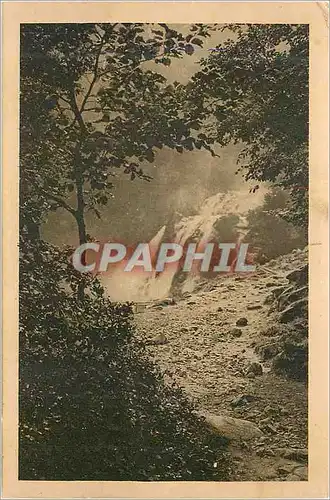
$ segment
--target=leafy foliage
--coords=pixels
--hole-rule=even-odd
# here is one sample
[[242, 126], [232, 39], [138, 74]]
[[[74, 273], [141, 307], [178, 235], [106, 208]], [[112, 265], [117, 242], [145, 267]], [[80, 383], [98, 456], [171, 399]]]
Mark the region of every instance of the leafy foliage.
[[[135, 339], [130, 304], [115, 305], [105, 298], [99, 282], [90, 275], [77, 273], [71, 265], [72, 248], [59, 249], [40, 240], [39, 226], [49, 211], [64, 208], [76, 219], [80, 243], [89, 239], [84, 217], [88, 209], [98, 214], [110, 197], [116, 169], [121, 168], [132, 178], [148, 179], [140, 167], [143, 161], [153, 162], [155, 149], [165, 146], [190, 150], [195, 146], [190, 139], [190, 124], [181, 118], [178, 109], [179, 94], [157, 73], [139, 68], [146, 62], [169, 65], [172, 57], [182, 57], [179, 47], [188, 55], [193, 52], [193, 44], [202, 44], [198, 37], [192, 41], [161, 23], [148, 39], [146, 26], [137, 24], [103, 24], [53, 25], [23, 25], [21, 41], [21, 117], [20, 264], [20, 480], [221, 480], [227, 478], [227, 465], [223, 441], [210, 435], [179, 388], [164, 383], [162, 375], [148, 359], [141, 344]], [[82, 289], [84, 293], [77, 301], [77, 292]]]
[[285, 339], [279, 346], [279, 354], [274, 359], [272, 365], [275, 372], [286, 376], [290, 378], [302, 381], [306, 381], [308, 377], [308, 338], [302, 338], [297, 335], [292, 334], [292, 335]]
[[223, 243], [227, 242], [229, 243], [236, 242], [239, 234], [237, 228], [237, 226], [240, 220], [239, 216], [232, 214], [227, 215], [223, 216], [217, 220], [213, 227], [215, 232], [216, 240]]
[[292, 202], [291, 208], [285, 215], [291, 222], [307, 225], [308, 211], [308, 132], [309, 128], [308, 69], [309, 38], [307, 25], [226, 25], [225, 29], [233, 36], [202, 62], [202, 70], [193, 77], [193, 82], [189, 86], [190, 105], [194, 111], [194, 115], [199, 117], [204, 114], [204, 131], [210, 143], [217, 142], [224, 145], [231, 141], [242, 142], [245, 146], [240, 155], [238, 168], [245, 171], [245, 178], [273, 182], [289, 191]]
[[265, 199], [263, 205], [249, 212], [247, 218], [249, 229], [245, 238], [253, 248], [259, 249], [258, 256], [259, 261], [264, 262], [282, 255], [289, 253], [296, 248], [304, 248], [307, 244], [307, 236], [302, 228], [298, 228], [284, 219], [281, 215], [288, 205], [288, 194], [277, 188], [275, 188], [265, 195]]
[[100, 218], [102, 208], [112, 196], [113, 183], [117, 169], [122, 169], [133, 179], [137, 177], [147, 180], [152, 179], [140, 168], [143, 162], [153, 162], [156, 150], [166, 146], [181, 152], [185, 149], [192, 150], [195, 146], [190, 132], [197, 125], [189, 122], [180, 111], [180, 101], [184, 96], [160, 74], [148, 68], [147, 63], [170, 65], [172, 59], [193, 53], [194, 45], [201, 46], [204, 41], [196, 36], [207, 37], [207, 30], [199, 25], [191, 25], [192, 33], [185, 36], [162, 23], [158, 25], [148, 25], [136, 23], [87, 24], [26, 24], [21, 27], [21, 152], [22, 190], [33, 194], [41, 199], [47, 210], [62, 207], [76, 219], [80, 244], [89, 240], [85, 220], [86, 211], [92, 211]]
[[[209, 434], [202, 422], [193, 412], [193, 408], [178, 388], [165, 384], [161, 375], [145, 355], [143, 347], [135, 340], [131, 320], [132, 314], [129, 305], [116, 305], [104, 298], [98, 282], [87, 276], [73, 276], [67, 256], [42, 241], [37, 243], [21, 239], [20, 291], [20, 480], [221, 480], [227, 478], [227, 465], [223, 441]], [[86, 279], [85, 287], [89, 290], [83, 301], [77, 301], [74, 292], [78, 279]]]

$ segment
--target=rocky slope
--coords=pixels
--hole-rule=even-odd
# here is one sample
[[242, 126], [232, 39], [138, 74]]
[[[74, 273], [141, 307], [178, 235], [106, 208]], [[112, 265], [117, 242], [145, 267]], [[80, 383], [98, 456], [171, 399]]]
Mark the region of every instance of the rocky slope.
[[[228, 438], [234, 466], [232, 480], [238, 481], [283, 480], [301, 481], [307, 479], [307, 387], [304, 371], [306, 367], [307, 339], [307, 272], [299, 271], [307, 262], [307, 249], [295, 251], [257, 268], [255, 274], [221, 277], [200, 284], [198, 290], [175, 301], [171, 300], [149, 305], [146, 309], [135, 315], [138, 335], [146, 341], [148, 351], [160, 367], [169, 383], [176, 382], [195, 403], [200, 414], [204, 415], [211, 428]], [[297, 362], [300, 367], [297, 374], [294, 369], [290, 370]]]

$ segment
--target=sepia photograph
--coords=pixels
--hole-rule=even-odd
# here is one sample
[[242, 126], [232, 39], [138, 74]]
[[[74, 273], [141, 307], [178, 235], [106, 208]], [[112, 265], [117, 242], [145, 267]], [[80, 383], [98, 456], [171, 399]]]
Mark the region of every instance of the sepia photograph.
[[310, 278], [311, 226], [310, 167], [310, 27], [308, 23], [88, 22], [21, 22], [19, 28], [19, 231], [17, 242], [19, 255], [18, 294], [18, 481], [35, 482], [120, 482], [305, 483], [309, 482]]

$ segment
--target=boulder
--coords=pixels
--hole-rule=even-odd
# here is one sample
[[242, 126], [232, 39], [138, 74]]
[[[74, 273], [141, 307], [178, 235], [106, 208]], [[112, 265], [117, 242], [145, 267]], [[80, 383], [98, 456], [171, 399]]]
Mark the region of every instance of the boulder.
[[263, 432], [253, 423], [249, 421], [225, 416], [220, 416], [212, 414], [205, 414], [204, 417], [208, 426], [214, 433], [226, 438], [231, 441], [244, 441], [253, 440], [259, 438], [263, 436]]
[[236, 322], [236, 326], [245, 326], [249, 323], [248, 322], [247, 318], [243, 317], [239, 318]]

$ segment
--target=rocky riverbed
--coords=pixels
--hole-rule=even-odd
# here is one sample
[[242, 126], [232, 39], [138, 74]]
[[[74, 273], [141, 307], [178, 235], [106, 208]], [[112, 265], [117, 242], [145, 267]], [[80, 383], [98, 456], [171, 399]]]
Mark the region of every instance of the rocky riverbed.
[[[172, 299], [149, 305], [135, 316], [138, 335], [146, 342], [149, 354], [157, 362], [169, 383], [175, 381], [194, 402], [199, 413], [204, 415], [212, 429], [228, 438], [234, 466], [232, 481], [298, 481], [307, 480], [307, 380], [288, 378], [274, 368], [281, 363], [281, 343], [287, 331], [295, 333], [304, 327], [286, 312], [287, 318], [282, 315], [291, 308], [301, 314], [302, 301], [306, 304], [306, 297], [301, 298], [301, 283], [292, 286], [292, 272], [303, 268], [307, 261], [307, 249], [295, 251], [261, 266], [253, 274], [224, 276], [201, 283], [196, 291], [180, 298]], [[282, 300], [282, 309], [274, 304], [275, 298], [286, 295], [293, 298], [289, 304]]]

